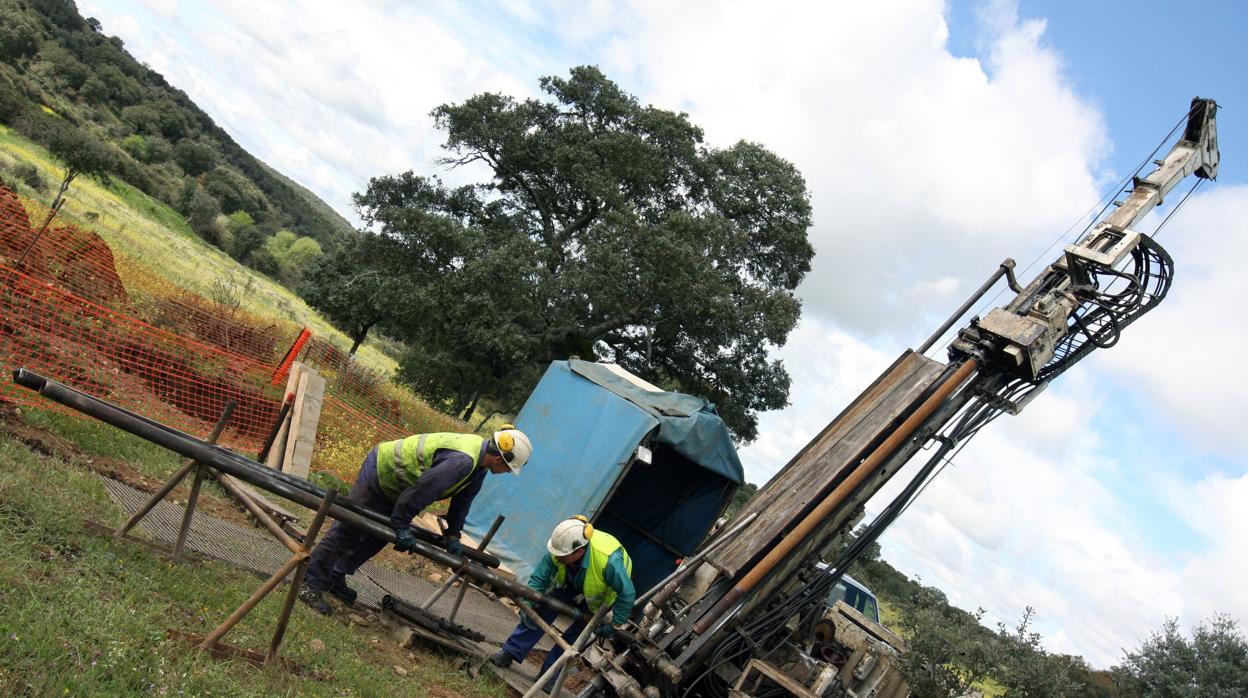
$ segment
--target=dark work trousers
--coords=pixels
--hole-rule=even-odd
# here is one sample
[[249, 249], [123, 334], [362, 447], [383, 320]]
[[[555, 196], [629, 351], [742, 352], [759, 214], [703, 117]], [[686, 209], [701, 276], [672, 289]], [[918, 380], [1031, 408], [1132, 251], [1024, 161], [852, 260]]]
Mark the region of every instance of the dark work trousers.
[[[502, 649], [518, 662], [522, 662], [544, 635], [541, 629], [529, 627], [520, 622], [503, 645]], [[577, 604], [575, 598], [579, 593], [565, 586], [547, 595], [571, 605], [575, 605], [582, 611], [588, 614], [587, 606], [583, 601]], [[587, 622], [583, 620], [575, 620], [563, 634], [563, 638], [572, 646]], [[539, 676], [555, 662], [563, 653], [563, 649], [556, 644], [542, 664]], [[555, 610], [543, 604], [537, 609], [540, 617], [548, 623], [552, 622], [558, 614]]]
[[[316, 546], [310, 556], [308, 566], [303, 584], [319, 592], [329, 588], [335, 580], [342, 581], [385, 547], [388, 543], [365, 532], [335, 520], [327, 534]], [[377, 452], [375, 447], [367, 455], [348, 497], [350, 501], [386, 514], [390, 512], [393, 505], [381, 490], [377, 476]]]

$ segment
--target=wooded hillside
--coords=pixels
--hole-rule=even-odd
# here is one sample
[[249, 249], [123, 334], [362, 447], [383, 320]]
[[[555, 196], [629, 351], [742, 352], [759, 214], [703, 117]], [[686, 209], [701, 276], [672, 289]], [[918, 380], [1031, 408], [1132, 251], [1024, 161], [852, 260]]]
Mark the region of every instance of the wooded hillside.
[[68, 130], [100, 142], [112, 153], [109, 173], [179, 210], [198, 233], [238, 259], [279, 277], [283, 260], [273, 258], [268, 240], [283, 228], [316, 242], [325, 252], [335, 250], [355, 234], [350, 224], [317, 198], [245, 151], [182, 91], [170, 85], [162, 75], [131, 57], [118, 37], [107, 35], [98, 20], [83, 17], [72, 0], [0, 0], [0, 121], [45, 147]]

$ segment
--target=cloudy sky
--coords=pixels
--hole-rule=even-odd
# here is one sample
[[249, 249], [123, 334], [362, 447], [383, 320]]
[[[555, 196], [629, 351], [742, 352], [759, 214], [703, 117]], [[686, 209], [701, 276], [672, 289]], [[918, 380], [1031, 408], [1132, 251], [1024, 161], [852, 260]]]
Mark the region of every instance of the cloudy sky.
[[1231, 1], [1182, 4], [1143, 0], [1067, 3], [914, 0], [889, 2], [498, 2], [181, 2], [174, 0], [80, 0], [81, 9], [211, 114], [244, 147], [316, 192], [350, 218], [349, 197], [373, 176], [407, 170], [433, 174], [441, 140], [428, 115], [432, 108], [484, 90], [535, 96], [538, 77], [592, 62], [646, 103], [688, 112], [714, 146], [753, 139], [795, 163], [807, 178], [815, 210], [813, 271], [800, 289], [806, 314], [780, 354], [795, 379], [790, 408], [763, 416], [761, 438], [742, 453], [750, 480], [761, 484], [904, 349], [915, 346], [1006, 257], [1015, 258], [1028, 281], [1112, 184], [1131, 172], [1185, 112], [1192, 95], [1217, 98], [1224, 165], [1219, 182], [1201, 187], [1159, 236], [1177, 261], [1176, 283], [1166, 304], [1129, 330], [1122, 342], [1067, 373], [1019, 417], [1000, 419], [968, 446], [882, 540], [886, 560], [946, 592], [954, 603], [1012, 625], [1030, 604], [1050, 650], [1082, 654], [1095, 666], [1111, 666], [1170, 616], [1188, 628], [1221, 611], [1248, 622], [1248, 447], [1244, 308], [1248, 287], [1237, 252], [1248, 253], [1247, 73], [1248, 5]]

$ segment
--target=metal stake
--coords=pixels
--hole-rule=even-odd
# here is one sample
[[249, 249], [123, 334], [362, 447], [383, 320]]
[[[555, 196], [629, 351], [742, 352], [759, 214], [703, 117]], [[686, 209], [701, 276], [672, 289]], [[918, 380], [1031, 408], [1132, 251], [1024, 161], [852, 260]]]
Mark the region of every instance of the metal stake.
[[[429, 610], [456, 582], [462, 582], [457, 599], [447, 620], [452, 622], [455, 616], [467, 590], [467, 584], [464, 580], [464, 575], [460, 573], [455, 573], [445, 582], [420, 606], [421, 610]], [[505, 519], [504, 515], [498, 515], [485, 535], [481, 540], [476, 548], [477, 552], [485, 552], [486, 548]]]
[[[498, 515], [485, 535], [478, 544], [477, 551], [484, 553], [487, 547], [505, 519], [505, 515]], [[459, 591], [456, 599], [447, 618], [448, 622], [453, 622], [464, 599], [469, 585], [467, 580], [461, 580]]]

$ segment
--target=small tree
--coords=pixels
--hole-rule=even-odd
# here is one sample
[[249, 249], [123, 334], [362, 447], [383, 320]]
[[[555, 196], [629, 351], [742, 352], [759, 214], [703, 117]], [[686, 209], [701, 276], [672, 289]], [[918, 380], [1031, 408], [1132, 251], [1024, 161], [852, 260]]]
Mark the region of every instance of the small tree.
[[59, 160], [66, 169], [57, 192], [49, 208], [49, 212], [39, 229], [17, 260], [18, 267], [22, 264], [63, 204], [63, 196], [75, 179], [83, 174], [106, 182], [108, 172], [116, 165], [112, 151], [88, 132], [66, 126], [62, 126], [53, 130], [49, 137], [48, 151]]
[[216, 154], [212, 147], [206, 144], [196, 142], [188, 139], [180, 142], [174, 147], [174, 156], [176, 163], [190, 176], [195, 177], [210, 171], [216, 164]]
[[1002, 648], [1000, 667], [993, 674], [993, 679], [1007, 689], [1007, 695], [1031, 698], [1061, 698], [1069, 695], [1082, 686], [1071, 677], [1074, 666], [1068, 657], [1050, 654], [1042, 648], [1040, 634], [1030, 631], [1029, 626], [1035, 614], [1033, 607], [1027, 607], [1019, 624], [1014, 631], [1009, 631], [1003, 623], [998, 626], [998, 640]]
[[49, 152], [59, 160], [66, 169], [52, 207], [57, 207], [62, 196], [77, 177], [85, 175], [105, 182], [115, 163], [115, 157], [110, 149], [88, 132], [73, 127], [63, 127], [53, 132], [48, 144]]
[[289, 287], [297, 284], [306, 270], [314, 264], [323, 254], [319, 243], [308, 237], [301, 237], [288, 230], [281, 230], [264, 242], [264, 247], [275, 262], [279, 279]]
[[988, 676], [1001, 662], [1001, 647], [989, 631], [980, 624], [985, 611], [979, 608], [974, 615], [950, 606], [942, 592], [923, 586], [920, 592], [909, 603], [899, 625], [908, 638], [908, 650], [900, 658], [902, 672], [915, 698], [954, 698], [966, 695], [974, 683]]
[[194, 185], [190, 190], [185, 205], [186, 219], [192, 230], [214, 244], [218, 244], [220, 237], [217, 230], [217, 217], [221, 213], [219, 202], [201, 186], [195, 185], [193, 180], [186, 181]]
[[364, 236], [343, 247], [336, 254], [326, 255], [310, 268], [299, 286], [299, 294], [311, 305], [324, 313], [352, 339], [352, 345], [349, 352], [353, 356], [373, 328], [396, 313], [396, 305], [402, 297], [400, 278], [382, 262], [388, 259], [386, 240], [373, 236]]

